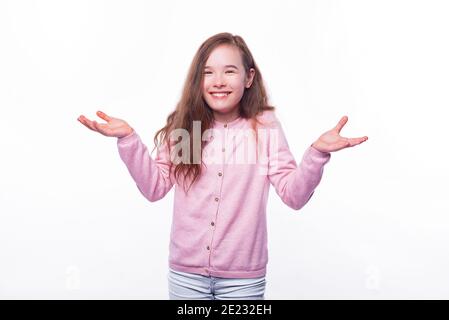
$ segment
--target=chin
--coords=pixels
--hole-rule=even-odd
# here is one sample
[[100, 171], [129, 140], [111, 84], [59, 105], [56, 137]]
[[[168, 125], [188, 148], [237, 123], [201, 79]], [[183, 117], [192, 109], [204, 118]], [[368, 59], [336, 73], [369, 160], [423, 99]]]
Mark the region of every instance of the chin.
[[217, 107], [219, 108], [215, 107], [211, 107], [211, 109], [215, 112], [225, 114], [231, 112], [232, 112], [233, 108], [229, 108]]

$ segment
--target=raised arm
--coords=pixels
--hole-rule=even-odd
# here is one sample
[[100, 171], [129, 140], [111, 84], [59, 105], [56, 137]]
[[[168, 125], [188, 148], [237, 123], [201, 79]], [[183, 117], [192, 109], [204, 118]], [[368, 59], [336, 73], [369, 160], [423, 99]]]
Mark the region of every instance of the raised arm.
[[368, 140], [367, 136], [355, 138], [347, 138], [340, 135], [342, 129], [349, 119], [346, 115], [342, 117], [335, 127], [322, 134], [312, 145], [308, 147], [303, 156], [301, 163], [298, 167], [289, 149], [287, 141], [281, 126], [273, 113], [271, 114], [274, 126], [277, 130], [278, 144], [270, 142], [270, 149], [275, 151], [270, 154], [269, 179], [274, 186], [278, 194], [287, 205], [294, 209], [298, 210], [304, 206], [312, 196], [321, 179], [323, 173], [324, 165], [329, 161], [331, 156], [330, 152], [335, 152], [347, 148], [353, 147], [362, 143]]
[[120, 156], [123, 161], [126, 165], [137, 186], [140, 191], [149, 201], [154, 202], [164, 197], [170, 190], [174, 183], [169, 174], [170, 159], [168, 149], [165, 144], [157, 148], [157, 157], [153, 160], [149, 154], [146, 146], [142, 142], [138, 134], [134, 130], [130, 135], [117, 139], [117, 144]]
[[124, 120], [109, 116], [98, 110], [97, 115], [107, 123], [100, 123], [88, 119], [82, 115], [78, 117], [78, 121], [91, 130], [109, 137], [116, 137], [119, 153], [121, 158], [125, 163], [140, 192], [150, 201], [156, 201], [164, 197], [173, 186], [173, 182], [170, 178], [169, 173], [170, 157], [165, 146], [158, 148], [156, 159], [153, 160], [149, 154], [147, 148], [142, 142], [140, 138], [133, 128]]
[[297, 210], [301, 209], [309, 200], [312, 196], [322, 177], [324, 166], [330, 159], [331, 155], [328, 153], [319, 151], [311, 146], [305, 152], [301, 162], [298, 166], [289, 148], [284, 132], [280, 123], [272, 111], [270, 121], [273, 134], [270, 134], [268, 152], [269, 150], [268, 176], [271, 183], [282, 200], [287, 205], [291, 208]]

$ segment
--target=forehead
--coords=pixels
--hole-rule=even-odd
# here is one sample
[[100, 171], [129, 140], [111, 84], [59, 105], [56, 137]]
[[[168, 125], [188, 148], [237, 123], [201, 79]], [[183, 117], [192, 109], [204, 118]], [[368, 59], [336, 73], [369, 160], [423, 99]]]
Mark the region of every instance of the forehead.
[[221, 67], [232, 64], [242, 68], [242, 62], [241, 55], [239, 49], [233, 46], [227, 45], [221, 45], [214, 49], [211, 53], [209, 57], [206, 62], [206, 66], [213, 67]]

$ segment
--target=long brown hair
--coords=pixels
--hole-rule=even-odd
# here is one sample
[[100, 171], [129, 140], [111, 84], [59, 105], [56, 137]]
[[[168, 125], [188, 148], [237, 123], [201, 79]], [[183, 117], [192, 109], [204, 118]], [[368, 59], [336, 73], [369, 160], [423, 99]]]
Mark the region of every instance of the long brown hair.
[[[268, 104], [268, 98], [261, 74], [250, 51], [242, 37], [228, 33], [219, 33], [209, 38], [201, 44], [194, 57], [190, 66], [184, 85], [181, 97], [174, 111], [169, 114], [166, 125], [161, 129], [157, 131], [154, 137], [155, 148], [158, 144], [159, 139], [161, 144], [166, 143], [169, 151], [169, 153], [173, 142], [170, 142], [170, 131], [181, 128], [187, 130], [192, 138], [193, 126], [193, 121], [201, 121], [201, 136], [203, 136], [204, 131], [212, 127], [214, 118], [212, 109], [208, 106], [202, 95], [203, 80], [203, 70], [207, 60], [214, 49], [221, 45], [231, 45], [236, 47], [240, 51], [245, 72], [248, 75], [252, 67], [255, 71], [254, 79], [250, 88], [246, 88], [240, 102], [239, 111], [240, 117], [250, 120], [252, 128], [256, 133], [256, 142], [257, 138], [256, 123], [260, 123], [256, 117], [265, 110], [273, 110], [276, 108]], [[174, 175], [178, 185], [182, 174], [184, 178], [184, 182], [190, 177], [192, 181], [188, 189], [201, 176], [202, 165], [197, 163], [193, 163], [194, 152], [202, 152], [205, 142], [202, 141], [201, 150], [194, 150], [193, 145], [193, 139], [189, 139], [190, 146], [190, 161], [177, 163], [174, 170]], [[170, 161], [170, 174], [173, 163]], [[198, 158], [198, 154], [196, 159], [201, 159], [201, 153]]]

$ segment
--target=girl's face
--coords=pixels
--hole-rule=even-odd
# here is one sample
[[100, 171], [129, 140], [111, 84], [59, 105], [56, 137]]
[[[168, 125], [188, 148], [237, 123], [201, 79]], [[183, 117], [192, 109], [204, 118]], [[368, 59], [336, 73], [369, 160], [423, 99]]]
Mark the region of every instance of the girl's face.
[[250, 87], [256, 71], [251, 67], [249, 74], [245, 73], [240, 53], [238, 48], [228, 45], [221, 45], [213, 50], [208, 59], [203, 73], [204, 78], [203, 87], [203, 96], [208, 105], [212, 109], [217, 120], [222, 119], [231, 120], [237, 116], [239, 111], [239, 103], [243, 95], [245, 89]]

